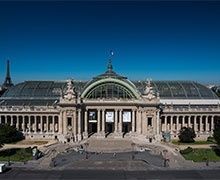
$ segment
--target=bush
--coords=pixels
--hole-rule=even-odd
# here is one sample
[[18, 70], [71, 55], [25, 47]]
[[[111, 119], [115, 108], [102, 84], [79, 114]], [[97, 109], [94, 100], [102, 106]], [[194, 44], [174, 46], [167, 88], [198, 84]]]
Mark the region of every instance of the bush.
[[196, 135], [193, 129], [189, 127], [185, 127], [181, 128], [180, 132], [178, 137], [179, 137], [180, 142], [185, 143], [190, 143], [194, 142], [194, 137], [195, 139]]
[[183, 154], [187, 154], [193, 151], [193, 148], [189, 147], [185, 148], [187, 149], [181, 150], [180, 149], [180, 153]]
[[215, 138], [211, 136], [210, 135], [207, 139], [208, 142], [216, 143]]
[[6, 143], [10, 143], [19, 141], [23, 139], [24, 139], [24, 138], [23, 134], [19, 131], [13, 126], [11, 126], [8, 124], [0, 124], [0, 145], [2, 145]]
[[220, 125], [218, 124], [217, 124], [214, 130], [213, 136], [218, 145], [220, 145]]

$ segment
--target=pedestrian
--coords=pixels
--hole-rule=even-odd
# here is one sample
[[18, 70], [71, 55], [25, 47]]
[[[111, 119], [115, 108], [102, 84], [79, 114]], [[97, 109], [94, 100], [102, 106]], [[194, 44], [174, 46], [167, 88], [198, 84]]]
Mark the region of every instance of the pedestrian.
[[206, 158], [206, 166], [209, 166], [209, 160], [210, 159]]
[[164, 161], [164, 167], [167, 167], [168, 165], [168, 163], [170, 159], [169, 154], [167, 150], [163, 150], [163, 153], [162, 153]]
[[133, 161], [135, 157], [133, 153], [132, 154], [132, 159]]
[[116, 157], [116, 152], [114, 152], [113, 155], [113, 157]]

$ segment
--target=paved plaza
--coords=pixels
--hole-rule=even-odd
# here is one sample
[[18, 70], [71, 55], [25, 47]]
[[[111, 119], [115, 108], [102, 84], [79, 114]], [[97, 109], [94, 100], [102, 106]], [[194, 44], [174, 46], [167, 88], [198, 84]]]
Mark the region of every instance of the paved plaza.
[[52, 180], [65, 179], [81, 179], [85, 180], [90, 179], [101, 180], [105, 179], [124, 180], [128, 179], [131, 180], [155, 179], [201, 179], [206, 179], [204, 180], [213, 179], [220, 179], [220, 171], [218, 170], [168, 170], [165, 171], [163, 170], [132, 171], [126, 171], [118, 170], [120, 171], [96, 170], [68, 170], [56, 171], [58, 170], [49, 171], [43, 170], [39, 171], [34, 171], [18, 169], [9, 171], [4, 174], [0, 174], [0, 179], [16, 180], [31, 179], [38, 179], [42, 180], [47, 179], [47, 180], [54, 179]]
[[78, 169], [112, 169], [139, 170], [143, 170], [148, 169], [159, 168], [163, 167], [163, 157], [161, 156], [152, 155], [149, 151], [141, 152], [135, 152], [113, 153], [95, 153], [87, 152], [89, 153], [84, 152], [81, 154], [78, 152], [70, 151], [70, 152], [62, 154], [60, 154], [54, 158], [50, 165], [50, 167], [56, 168], [59, 169], [71, 169], [69, 168]]

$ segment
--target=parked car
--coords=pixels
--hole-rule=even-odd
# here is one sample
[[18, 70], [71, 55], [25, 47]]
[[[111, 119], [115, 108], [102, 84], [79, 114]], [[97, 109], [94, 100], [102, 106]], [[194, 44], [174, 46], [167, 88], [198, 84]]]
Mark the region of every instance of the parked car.
[[2, 173], [6, 171], [6, 165], [4, 164], [0, 164], [0, 173]]

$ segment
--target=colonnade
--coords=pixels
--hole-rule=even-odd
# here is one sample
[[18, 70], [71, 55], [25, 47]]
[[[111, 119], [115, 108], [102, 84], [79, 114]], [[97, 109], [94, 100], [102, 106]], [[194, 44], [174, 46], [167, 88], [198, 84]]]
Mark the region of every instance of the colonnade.
[[[105, 134], [106, 132], [106, 112], [113, 112], [114, 114], [114, 121], [112, 122], [114, 125], [114, 133], [124, 133], [122, 132], [123, 120], [123, 109], [113, 108], [115, 109], [110, 109], [98, 108], [97, 110], [96, 108], [97, 114], [97, 134]], [[83, 135], [86, 136], [88, 136], [88, 129], [89, 123], [88, 114], [91, 109], [85, 109], [85, 111], [83, 111], [84, 115], [83, 114], [84, 118], [82, 123], [81, 121], [82, 117], [82, 111], [80, 110], [78, 110], [78, 132], [79, 132], [83, 131]], [[135, 132], [137, 124], [136, 117], [137, 111], [136, 109], [133, 109], [129, 110], [131, 113], [131, 124], [132, 128], [131, 131], [134, 132]], [[83, 130], [81, 126], [83, 122]], [[127, 111], [126, 109], [125, 111]]]
[[[123, 112], [128, 110], [131, 114], [131, 122], [129, 122], [131, 127], [129, 130], [130, 132], [139, 134], [146, 133], [143, 128], [144, 126], [148, 127], [146, 112], [140, 110], [136, 108], [127, 109], [115, 108], [103, 108], [91, 109], [90, 108], [83, 110], [79, 109], [75, 111], [73, 115], [71, 115], [71, 132], [80, 139], [79, 137], [83, 135], [83, 139], [89, 136], [89, 112], [95, 110], [97, 114], [97, 118], [95, 121], [97, 128], [97, 135], [104, 135], [108, 132], [106, 128], [106, 112], [113, 112], [114, 115], [112, 123], [112, 133], [122, 135], [123, 133]], [[189, 127], [193, 128], [196, 133], [203, 133], [208, 134], [213, 132], [216, 122], [220, 120], [220, 116], [211, 114], [205, 114], [201, 115], [195, 114], [187, 114], [185, 115], [181, 114], [177, 115], [171, 114], [163, 114], [160, 116], [158, 111], [155, 117], [151, 118], [151, 127], [153, 128], [152, 135], [160, 134], [162, 132], [171, 132], [171, 134], [178, 134], [179, 130], [183, 127]], [[67, 124], [68, 118], [69, 117], [64, 110], [60, 115], [56, 114], [41, 115], [15, 114], [14, 115], [2, 114], [0, 116], [0, 123], [6, 123], [15, 126], [19, 130], [25, 133], [41, 133], [52, 134], [57, 133], [66, 135], [69, 131]]]
[[62, 130], [60, 129], [59, 128], [59, 116], [57, 115], [0, 115], [0, 124], [9, 124], [16, 127], [19, 130], [25, 133], [25, 132], [34, 133], [56, 133]]
[[163, 132], [171, 132], [171, 134], [175, 134], [175, 132], [178, 133], [181, 128], [184, 127], [189, 127], [193, 128], [194, 131], [198, 133], [211, 133], [213, 132], [216, 118], [220, 116], [207, 114], [203, 115], [196, 115], [190, 114], [192, 115], [165, 115], [161, 116], [160, 131]]

